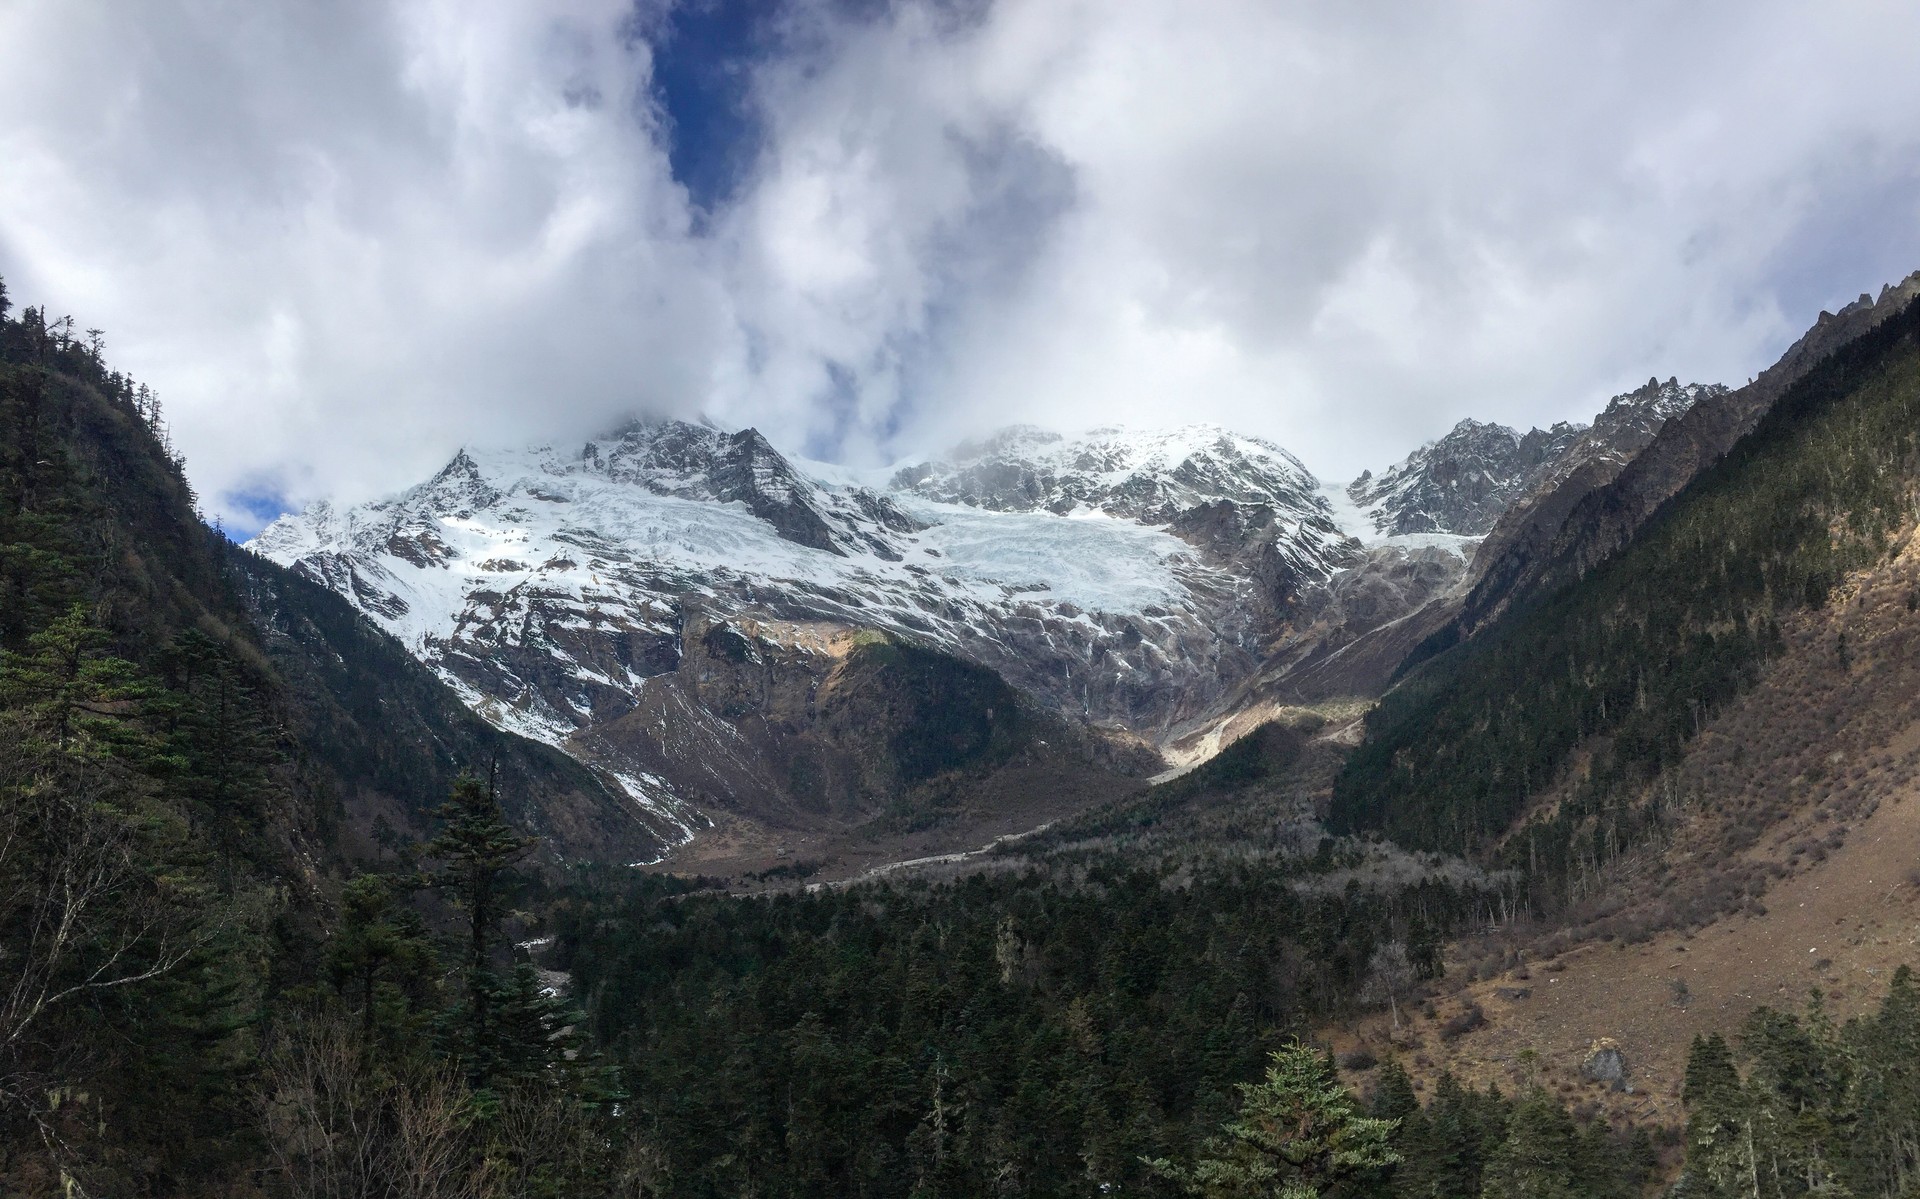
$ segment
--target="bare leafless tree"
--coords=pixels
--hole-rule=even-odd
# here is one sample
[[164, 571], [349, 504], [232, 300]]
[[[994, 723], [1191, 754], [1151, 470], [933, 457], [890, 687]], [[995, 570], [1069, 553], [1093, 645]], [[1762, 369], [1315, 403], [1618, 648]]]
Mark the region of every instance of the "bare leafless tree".
[[373, 1077], [364, 1044], [342, 1019], [324, 1016], [290, 1021], [278, 1029], [266, 1059], [259, 1102], [262, 1129], [288, 1190], [299, 1199], [373, 1199], [394, 1193], [383, 1176], [389, 1132], [385, 1096]]
[[200, 942], [187, 915], [163, 895], [142, 857], [141, 836], [119, 805], [136, 793], [137, 784], [108, 764], [35, 749], [15, 727], [0, 723], [0, 1110], [33, 1123], [64, 1170], [67, 1151], [47, 1104], [48, 1096], [75, 1082], [89, 1048], [60, 1027], [60, 1015], [108, 992], [139, 986], [175, 972]]
[[495, 1193], [487, 1164], [481, 1160], [470, 1140], [469, 1120], [472, 1097], [458, 1071], [447, 1065], [431, 1068], [411, 1082], [398, 1084], [393, 1094], [395, 1133], [392, 1175], [397, 1199], [483, 1199]]
[[665, 1194], [670, 1175], [666, 1157], [654, 1139], [634, 1132], [621, 1148], [614, 1178], [614, 1188], [611, 1193], [624, 1199], [651, 1199]]
[[384, 1069], [354, 1023], [335, 1013], [291, 1018], [276, 1032], [267, 1056], [257, 1103], [263, 1132], [288, 1190], [299, 1199], [489, 1199], [499, 1193], [472, 1129], [472, 1093], [451, 1066], [396, 1062], [398, 1073]]
[[1389, 941], [1378, 946], [1370, 958], [1367, 977], [1361, 993], [1362, 1001], [1368, 1003], [1387, 1002], [1392, 1013], [1393, 1026], [1397, 1031], [1400, 1025], [1397, 1003], [1398, 998], [1412, 986], [1417, 976], [1411, 964], [1404, 944], [1399, 941]]

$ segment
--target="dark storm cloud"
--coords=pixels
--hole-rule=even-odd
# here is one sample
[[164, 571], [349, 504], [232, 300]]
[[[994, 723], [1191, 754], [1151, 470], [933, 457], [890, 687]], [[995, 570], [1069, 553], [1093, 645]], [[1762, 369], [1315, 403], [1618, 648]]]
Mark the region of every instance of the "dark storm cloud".
[[1895, 5], [1288, 5], [1218, 0], [786, 6], [555, 0], [506, 6], [431, 0], [115, 4], [29, 0], [0, 9], [0, 264], [14, 292], [107, 328], [114, 359], [163, 389], [200, 490], [237, 520], [276, 496], [363, 495], [416, 479], [464, 440], [576, 436], [628, 409], [711, 413], [819, 452], [877, 459], [1015, 418], [1067, 426], [1211, 419], [1282, 440], [1331, 478], [1383, 463], [1466, 415], [1524, 423], [1580, 416], [1648, 374], [1740, 381], [1772, 357], [1816, 312], [1920, 266], [1920, 79], [1908, 67], [1920, 11]]

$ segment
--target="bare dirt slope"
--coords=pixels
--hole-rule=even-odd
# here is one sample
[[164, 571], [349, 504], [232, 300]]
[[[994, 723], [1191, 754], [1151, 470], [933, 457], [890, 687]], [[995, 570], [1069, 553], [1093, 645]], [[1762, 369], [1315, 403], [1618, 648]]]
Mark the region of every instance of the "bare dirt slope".
[[[1778, 883], [1765, 895], [1764, 914], [1728, 916], [1698, 931], [1669, 930], [1640, 945], [1601, 940], [1473, 982], [1432, 1005], [1433, 1017], [1412, 1012], [1397, 1040], [1399, 1057], [1421, 1078], [1447, 1069], [1482, 1084], [1496, 1082], [1509, 1091], [1527, 1081], [1522, 1050], [1538, 1054], [1537, 1077], [1551, 1088], [1587, 1096], [1610, 1114], [1643, 1123], [1677, 1124], [1685, 1120], [1679, 1098], [1688, 1044], [1697, 1033], [1733, 1034], [1755, 1006], [1799, 1008], [1813, 988], [1824, 990], [1836, 1015], [1851, 1015], [1878, 1002], [1894, 969], [1920, 960], [1920, 790], [1888, 797], [1842, 846], [1822, 862]], [[1629, 1060], [1631, 1092], [1615, 1092], [1580, 1079], [1579, 1068], [1593, 1042], [1604, 1036], [1617, 1041]], [[1355, 1029], [1352, 1044], [1366, 1044], [1384, 1058], [1389, 1048], [1390, 1017], [1375, 1017]], [[1480, 1006], [1486, 1026], [1448, 1039], [1442, 1029], [1471, 1005]]]

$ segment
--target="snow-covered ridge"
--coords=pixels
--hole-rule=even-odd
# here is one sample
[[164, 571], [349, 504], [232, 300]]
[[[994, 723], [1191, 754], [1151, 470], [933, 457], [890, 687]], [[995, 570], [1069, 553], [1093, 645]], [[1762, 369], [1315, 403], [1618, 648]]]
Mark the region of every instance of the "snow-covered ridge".
[[1297, 458], [1272, 443], [1232, 433], [1216, 425], [1196, 424], [1169, 430], [1140, 431], [1106, 427], [1072, 438], [1029, 426], [1014, 426], [979, 442], [965, 443], [939, 459], [902, 468], [894, 474], [893, 487], [943, 501], [1003, 511], [1048, 511], [1060, 515], [1086, 510], [1151, 523], [1168, 523], [1181, 511], [1215, 500], [1271, 504], [1300, 516], [1322, 515], [1313, 499], [1319, 483]]
[[629, 711], [648, 681], [678, 670], [689, 613], [810, 621], [889, 631], [988, 665], [1033, 696], [1073, 717], [1149, 730], [1190, 714], [1251, 668], [1277, 605], [1330, 575], [1351, 549], [1305, 468], [1279, 448], [1209, 427], [1145, 433], [1106, 430], [1075, 440], [1024, 429], [888, 475], [879, 486], [783, 456], [757, 433], [674, 422], [629, 426], [584, 444], [462, 450], [434, 477], [391, 498], [345, 509], [322, 503], [268, 526], [250, 547], [337, 590], [426, 661], [494, 723], [564, 747], [581, 731]]
[[[1010, 599], [1120, 615], [1191, 598], [1175, 567], [1193, 565], [1191, 547], [1149, 523], [1082, 506], [1067, 521], [1045, 510], [987, 510], [910, 490], [887, 496], [862, 487], [807, 477], [777, 454], [755, 463], [749, 480], [730, 479], [721, 447], [729, 435], [679, 422], [633, 429], [577, 449], [463, 450], [433, 479], [392, 498], [341, 511], [322, 501], [300, 515], [280, 517], [250, 544], [259, 553], [332, 581], [416, 650], [457, 633], [472, 595], [557, 587], [588, 607], [620, 598], [620, 577], [656, 593], [694, 591], [716, 596], [755, 581], [818, 589], [852, 586], [887, 590], [903, 628], [935, 632], [943, 614], [927, 598], [987, 604]], [[1141, 472], [1115, 482], [1160, 490], [1158, 481]]]

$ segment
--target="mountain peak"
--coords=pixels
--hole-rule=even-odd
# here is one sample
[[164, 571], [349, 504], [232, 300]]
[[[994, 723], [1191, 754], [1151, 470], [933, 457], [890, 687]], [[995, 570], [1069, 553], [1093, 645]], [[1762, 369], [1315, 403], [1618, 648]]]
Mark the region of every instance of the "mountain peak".
[[1641, 388], [1614, 396], [1590, 426], [1565, 421], [1523, 434], [1505, 426], [1463, 418], [1443, 437], [1424, 446], [1377, 477], [1365, 473], [1348, 486], [1347, 493], [1379, 535], [1392, 536], [1429, 533], [1484, 536], [1514, 501], [1563, 476], [1582, 463], [1603, 457], [1622, 462], [1646, 446], [1665, 423], [1704, 398], [1726, 393], [1724, 385], [1688, 384], [1653, 377]]
[[1018, 425], [957, 446], [942, 457], [901, 468], [890, 485], [941, 502], [993, 510], [1102, 515], [1162, 526], [1200, 504], [1219, 501], [1269, 506], [1303, 521], [1327, 518], [1325, 503], [1317, 496], [1318, 481], [1294, 455], [1267, 441], [1230, 432], [1215, 424], [1200, 423], [1163, 429], [1138, 429], [1109, 426], [1070, 436]]
[[1513, 499], [1528, 490], [1541, 472], [1562, 455], [1584, 428], [1561, 423], [1548, 430], [1533, 429], [1525, 434], [1499, 424], [1463, 419], [1442, 437], [1423, 446], [1376, 477], [1365, 474], [1348, 486], [1347, 493], [1379, 535], [1394, 536], [1437, 533], [1470, 536], [1483, 535]]

